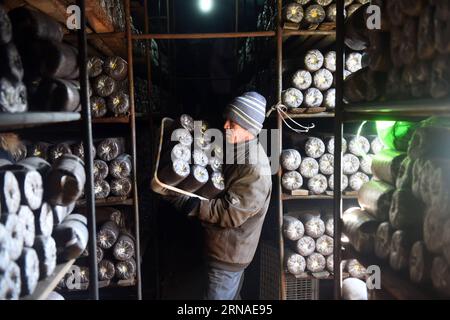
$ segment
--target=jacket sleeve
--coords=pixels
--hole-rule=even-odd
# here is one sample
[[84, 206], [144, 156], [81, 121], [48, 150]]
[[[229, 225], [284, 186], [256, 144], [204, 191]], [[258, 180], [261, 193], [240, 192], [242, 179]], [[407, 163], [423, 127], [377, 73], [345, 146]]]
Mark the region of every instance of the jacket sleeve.
[[228, 182], [229, 186], [227, 190], [221, 197], [207, 201], [201, 201], [200, 205], [196, 214], [200, 220], [209, 223], [218, 225], [222, 227], [230, 227], [237, 228], [247, 221], [251, 217], [258, 213], [264, 205], [269, 194], [271, 186], [265, 177], [261, 176], [256, 168], [252, 167], [244, 167], [244, 170], [231, 181]]

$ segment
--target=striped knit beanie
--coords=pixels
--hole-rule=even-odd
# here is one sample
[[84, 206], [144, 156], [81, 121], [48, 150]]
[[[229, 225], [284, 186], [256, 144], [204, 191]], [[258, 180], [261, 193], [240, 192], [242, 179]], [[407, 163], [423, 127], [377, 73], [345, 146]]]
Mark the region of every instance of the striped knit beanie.
[[255, 92], [248, 92], [234, 99], [228, 106], [224, 114], [225, 118], [236, 123], [256, 136], [261, 130], [265, 119], [266, 105], [266, 99], [261, 95]]

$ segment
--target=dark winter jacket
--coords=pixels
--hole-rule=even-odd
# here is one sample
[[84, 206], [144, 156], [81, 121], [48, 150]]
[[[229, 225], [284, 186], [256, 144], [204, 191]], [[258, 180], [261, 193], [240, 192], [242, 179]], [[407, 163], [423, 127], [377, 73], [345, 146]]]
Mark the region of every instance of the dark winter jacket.
[[[191, 215], [196, 216], [202, 221], [205, 228], [205, 236], [206, 254], [210, 265], [227, 270], [234, 271], [241, 270], [248, 266], [253, 259], [259, 240], [263, 224], [270, 200], [272, 186], [270, 165], [266, 154], [261, 145], [257, 143], [257, 139], [246, 144], [246, 148], [241, 148], [235, 152], [235, 164], [224, 165], [225, 189], [221, 196], [215, 199], [201, 202]], [[253, 152], [249, 157], [249, 146], [256, 147], [256, 159]]]

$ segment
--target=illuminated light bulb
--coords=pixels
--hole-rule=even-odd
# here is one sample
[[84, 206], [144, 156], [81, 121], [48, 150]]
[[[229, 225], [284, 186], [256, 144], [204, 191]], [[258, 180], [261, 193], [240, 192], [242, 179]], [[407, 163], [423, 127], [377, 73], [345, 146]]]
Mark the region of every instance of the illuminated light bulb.
[[199, 7], [202, 12], [206, 13], [210, 11], [211, 11], [213, 4], [212, 0], [200, 0], [199, 3]]

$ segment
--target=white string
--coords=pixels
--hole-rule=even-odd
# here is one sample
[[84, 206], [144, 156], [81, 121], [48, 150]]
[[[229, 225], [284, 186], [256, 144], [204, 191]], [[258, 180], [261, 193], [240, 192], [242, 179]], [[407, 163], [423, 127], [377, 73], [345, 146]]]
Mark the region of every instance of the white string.
[[[277, 110], [281, 118], [285, 125], [293, 131], [297, 133], [308, 133], [310, 129], [311, 129], [315, 128], [315, 124], [313, 123], [309, 126], [305, 126], [299, 123], [292, 118], [286, 111], [287, 111], [287, 107], [280, 103], [279, 103], [273, 107], [269, 111], [267, 116], [269, 116], [273, 110]], [[286, 120], [286, 118], [288, 119], [294, 124], [300, 128], [300, 129], [293, 128]]]

